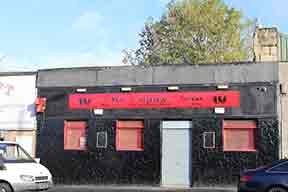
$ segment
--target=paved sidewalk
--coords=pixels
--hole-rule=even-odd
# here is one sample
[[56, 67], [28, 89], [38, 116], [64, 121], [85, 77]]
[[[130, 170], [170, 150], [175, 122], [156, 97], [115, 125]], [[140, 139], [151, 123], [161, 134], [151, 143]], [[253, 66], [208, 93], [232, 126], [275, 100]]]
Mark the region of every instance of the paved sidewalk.
[[48, 191], [51, 192], [103, 192], [130, 192], [134, 191], [149, 192], [158, 192], [156, 191], [165, 192], [237, 192], [236, 188], [232, 188], [206, 187], [198, 187], [186, 189], [180, 188], [169, 188], [161, 187], [141, 186], [113, 186], [115, 185], [109, 186], [111, 185], [104, 186], [84, 185], [75, 185], [71, 186], [67, 185], [57, 185], [52, 189]]

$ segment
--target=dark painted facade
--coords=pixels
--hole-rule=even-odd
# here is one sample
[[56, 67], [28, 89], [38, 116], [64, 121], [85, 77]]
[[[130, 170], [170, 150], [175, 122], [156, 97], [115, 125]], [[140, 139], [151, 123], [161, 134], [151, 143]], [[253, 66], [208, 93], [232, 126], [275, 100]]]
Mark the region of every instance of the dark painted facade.
[[[190, 155], [191, 159], [191, 182], [193, 186], [208, 185], [229, 185], [235, 183], [240, 169], [251, 168], [268, 163], [279, 158], [278, 151], [279, 135], [277, 109], [277, 82], [269, 82], [255, 82], [233, 83], [229, 84], [229, 90], [240, 91], [240, 108], [226, 108], [225, 114], [215, 114], [214, 108], [202, 109], [105, 109], [103, 115], [95, 115], [92, 110], [68, 110], [68, 95], [76, 92], [77, 86], [71, 87], [38, 87], [38, 96], [47, 98], [47, 106], [45, 112], [38, 114], [37, 156], [41, 158], [42, 163], [50, 169], [54, 176], [57, 183], [77, 183], [106, 184], [110, 183], [121, 184], [138, 184], [161, 185], [161, 138], [162, 133], [161, 120], [191, 120], [193, 124], [191, 142], [192, 150]], [[237, 120], [255, 120], [257, 125], [255, 134], [256, 152], [223, 152], [223, 120]], [[116, 151], [116, 120], [131, 120], [129, 119], [144, 120], [144, 151]], [[86, 151], [70, 151], [64, 150], [64, 120], [82, 120], [88, 122], [87, 141], [88, 147]], [[216, 84], [181, 84], [174, 84], [179, 87], [179, 91], [217, 91]], [[167, 85], [155, 84], [153, 85], [130, 85], [134, 92], [167, 92]], [[121, 85], [112, 86], [82, 87], [87, 89], [87, 93], [116, 93], [120, 92]], [[203, 133], [209, 131], [216, 132], [215, 143], [215, 149], [203, 149]], [[107, 148], [96, 148], [96, 131], [107, 131], [108, 139]]]

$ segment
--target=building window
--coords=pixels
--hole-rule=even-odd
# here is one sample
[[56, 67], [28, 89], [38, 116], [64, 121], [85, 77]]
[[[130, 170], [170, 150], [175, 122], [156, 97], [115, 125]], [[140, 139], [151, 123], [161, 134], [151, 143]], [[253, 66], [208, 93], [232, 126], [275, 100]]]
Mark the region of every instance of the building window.
[[144, 121], [134, 121], [120, 120], [122, 121], [117, 121], [116, 126], [116, 149], [120, 151], [140, 151], [144, 150], [143, 137]]
[[96, 147], [99, 148], [107, 148], [107, 132], [97, 132], [97, 138]]
[[244, 151], [242, 152], [249, 151], [256, 151], [255, 142], [255, 136], [256, 122], [252, 120], [224, 120], [223, 123], [223, 147], [224, 151]]
[[86, 150], [86, 131], [87, 125], [85, 121], [65, 121], [64, 124], [64, 150]]
[[210, 149], [216, 148], [215, 147], [215, 132], [204, 132], [203, 135], [203, 148]]

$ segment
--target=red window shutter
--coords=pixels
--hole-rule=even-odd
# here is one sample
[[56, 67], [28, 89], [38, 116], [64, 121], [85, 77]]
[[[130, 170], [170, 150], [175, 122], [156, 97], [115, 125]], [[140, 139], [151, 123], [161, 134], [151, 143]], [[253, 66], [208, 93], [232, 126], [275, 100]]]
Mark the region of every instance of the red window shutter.
[[254, 134], [256, 126], [256, 122], [254, 121], [244, 121], [236, 120], [238, 121], [229, 120], [223, 122], [223, 145], [224, 151], [256, 151], [255, 142], [255, 134]]
[[224, 132], [224, 150], [227, 151], [253, 151], [255, 150], [254, 139], [254, 130], [252, 129], [225, 129]]
[[80, 121], [66, 121], [66, 124], [67, 128], [72, 129], [85, 129], [86, 127], [86, 122]]
[[132, 129], [138, 128], [143, 129], [144, 127], [144, 122], [142, 121], [117, 121], [117, 128], [134, 128]]
[[225, 120], [223, 123], [224, 128], [239, 128], [239, 129], [243, 128], [245, 129], [250, 128], [254, 129], [252, 128], [256, 128], [256, 122], [252, 120]]
[[144, 149], [143, 140], [143, 134], [144, 122], [142, 121], [117, 121], [116, 141], [116, 149], [118, 150], [135, 151], [139, 151]]
[[64, 149], [67, 150], [85, 150], [86, 148], [86, 122], [80, 121], [65, 121], [64, 130]]

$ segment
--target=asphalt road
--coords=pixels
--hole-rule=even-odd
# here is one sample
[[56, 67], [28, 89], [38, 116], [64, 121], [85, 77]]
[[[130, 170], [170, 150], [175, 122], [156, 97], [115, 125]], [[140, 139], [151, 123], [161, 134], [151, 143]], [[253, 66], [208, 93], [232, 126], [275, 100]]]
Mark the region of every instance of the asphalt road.
[[174, 189], [170, 188], [150, 187], [134, 187], [108, 186], [56, 186], [52, 189], [48, 191], [51, 192], [135, 192], [133, 191], [140, 192], [190, 192], [236, 192], [236, 188], [202, 188], [182, 189], [178, 189], [180, 188]]

